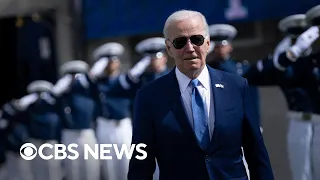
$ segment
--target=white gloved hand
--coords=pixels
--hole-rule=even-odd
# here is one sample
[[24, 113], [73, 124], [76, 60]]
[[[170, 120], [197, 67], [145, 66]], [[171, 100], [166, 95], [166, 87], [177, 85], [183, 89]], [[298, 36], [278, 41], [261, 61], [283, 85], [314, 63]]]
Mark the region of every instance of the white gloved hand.
[[57, 81], [57, 82], [53, 87], [51, 92], [56, 96], [58, 97], [62, 95], [62, 94], [67, 92], [70, 88], [70, 87], [72, 80], [72, 76], [71, 74], [67, 74]]
[[319, 28], [316, 26], [312, 26], [298, 37], [296, 43], [292, 46], [289, 48], [288, 52], [292, 54], [289, 59], [293, 61], [294, 61], [302, 55], [312, 44], [319, 36]]
[[105, 70], [105, 69], [108, 65], [109, 59], [107, 57], [103, 57], [98, 60], [98, 61], [94, 63], [93, 67], [91, 68], [89, 73], [91, 77], [96, 78], [97, 78], [102, 76]]
[[291, 37], [289, 36], [287, 36], [281, 40], [277, 45], [274, 51], [274, 56], [278, 56], [280, 54], [284, 52], [292, 45], [291, 42]]
[[34, 103], [39, 97], [38, 94], [34, 93], [27, 95], [23, 97], [18, 100], [17, 100], [18, 102], [18, 106], [22, 109], [20, 110], [24, 110], [28, 108], [30, 104]]
[[131, 80], [135, 80], [139, 78], [139, 77], [145, 70], [150, 64], [151, 60], [151, 57], [150, 56], [146, 56], [144, 57], [129, 70], [129, 77], [133, 79]]

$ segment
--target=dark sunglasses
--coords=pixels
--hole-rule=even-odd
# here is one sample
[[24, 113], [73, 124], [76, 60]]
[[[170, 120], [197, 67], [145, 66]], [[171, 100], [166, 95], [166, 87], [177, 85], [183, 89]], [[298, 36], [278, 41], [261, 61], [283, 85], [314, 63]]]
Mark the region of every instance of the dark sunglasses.
[[173, 46], [177, 49], [182, 49], [187, 43], [189, 38], [191, 42], [191, 43], [197, 46], [199, 46], [203, 45], [205, 37], [202, 35], [193, 35], [189, 37], [181, 37], [175, 38], [172, 42]]

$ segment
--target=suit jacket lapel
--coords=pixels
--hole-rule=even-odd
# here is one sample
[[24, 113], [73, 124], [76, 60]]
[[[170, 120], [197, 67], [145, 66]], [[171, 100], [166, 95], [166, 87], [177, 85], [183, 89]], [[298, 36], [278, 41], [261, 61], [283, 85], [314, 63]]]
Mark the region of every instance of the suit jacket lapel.
[[184, 108], [183, 102], [178, 82], [176, 78], [175, 69], [174, 67], [173, 69], [169, 75], [170, 79], [169, 84], [170, 84], [169, 93], [166, 93], [169, 95], [172, 100], [172, 111], [174, 115], [176, 120], [184, 132], [187, 137], [194, 140], [195, 143], [197, 143], [194, 132]]
[[[218, 71], [212, 68], [208, 67], [209, 72], [211, 81], [212, 90], [214, 106], [214, 130], [212, 136], [210, 145], [207, 151], [209, 153], [213, 152], [217, 148], [219, 147], [219, 128], [219, 124], [223, 121], [226, 114], [225, 111], [229, 102], [225, 102], [226, 100], [228, 101], [230, 96], [227, 82], [223, 81], [223, 75]], [[186, 114], [182, 99], [178, 82], [176, 78], [175, 72], [175, 68], [169, 73], [169, 81], [171, 86], [167, 89], [170, 90], [166, 94], [171, 98], [172, 102], [172, 111], [174, 115], [176, 120], [185, 133], [185, 135], [191, 139], [198, 144], [195, 134]], [[224, 87], [219, 86], [219, 84], [223, 85]], [[218, 87], [215, 87], [217, 83]]]
[[[214, 104], [214, 128], [211, 140], [211, 143], [209, 147], [209, 152], [212, 152], [215, 148], [219, 146], [219, 137], [218, 139], [219, 133], [219, 129], [216, 127], [219, 127], [219, 123], [224, 120], [223, 119], [225, 108], [224, 104], [226, 104], [225, 99], [228, 95], [227, 93], [228, 89], [228, 85], [221, 79], [223, 79], [223, 75], [218, 71], [209, 67], [208, 66], [211, 82], [211, 83], [213, 98], [211, 101], [213, 100]], [[223, 84], [223, 87], [219, 86]]]

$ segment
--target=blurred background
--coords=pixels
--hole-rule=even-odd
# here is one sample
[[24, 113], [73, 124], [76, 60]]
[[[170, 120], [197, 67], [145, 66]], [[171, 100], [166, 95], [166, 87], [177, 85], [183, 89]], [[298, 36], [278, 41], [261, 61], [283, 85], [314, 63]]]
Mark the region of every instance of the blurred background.
[[[176, 10], [183, 9], [196, 10], [202, 12], [206, 17], [209, 25], [217, 23], [229, 23], [237, 28], [238, 34], [233, 42], [234, 50], [232, 54], [232, 58], [255, 62], [271, 53], [275, 47], [283, 37], [277, 27], [279, 20], [289, 15], [303, 13], [314, 6], [320, 4], [319, 0], [261, 0], [257, 1], [249, 0], [171, 0], [153, 1], [137, 0], [133, 1], [125, 0], [0, 0], [0, 53], [1, 57], [0, 66], [0, 80], [1, 86], [0, 101], [1, 105], [14, 98], [19, 98], [26, 94], [26, 86], [33, 80], [42, 79], [55, 83], [59, 77], [58, 66], [70, 60], [80, 59], [92, 64], [91, 52], [101, 44], [111, 41], [115, 41], [124, 45], [126, 49], [122, 64], [122, 72], [126, 70], [139, 60], [139, 56], [134, 50], [135, 45], [140, 41], [149, 37], [162, 36], [162, 29], [167, 16]], [[274, 87], [260, 88], [262, 120], [265, 140], [271, 159], [276, 179], [291, 180], [286, 152], [286, 146], [287, 122], [285, 117], [286, 107], [285, 100], [279, 88]], [[174, 62], [168, 61], [169, 65]]]

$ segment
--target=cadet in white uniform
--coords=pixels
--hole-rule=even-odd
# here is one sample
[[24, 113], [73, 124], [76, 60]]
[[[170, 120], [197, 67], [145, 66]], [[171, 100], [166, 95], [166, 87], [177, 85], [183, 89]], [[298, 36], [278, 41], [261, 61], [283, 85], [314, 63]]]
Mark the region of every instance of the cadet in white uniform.
[[[47, 81], [41, 80], [37, 80], [30, 83], [27, 87], [28, 94], [34, 98], [26, 110], [28, 118], [27, 117], [28, 124], [29, 138], [29, 142], [35, 145], [38, 150], [40, 146], [45, 143], [51, 144], [53, 146], [58, 143], [60, 134], [60, 126], [61, 120], [54, 103], [56, 101], [50, 97], [49, 94], [53, 86], [53, 84]], [[34, 180], [62, 180], [61, 161], [57, 160], [53, 158], [49, 160], [43, 160], [38, 154], [33, 160], [29, 161], [31, 166]], [[56, 149], [52, 148], [43, 148], [43, 154], [47, 156], [54, 155]]]
[[65, 159], [63, 162], [63, 167], [66, 180], [100, 180], [100, 160], [93, 158], [89, 153], [88, 159], [84, 160], [84, 150], [85, 144], [90, 146], [94, 151], [97, 141], [94, 130], [94, 122], [99, 113], [98, 96], [98, 92], [94, 87], [90, 86], [88, 81], [86, 79], [84, 73], [87, 73], [89, 69], [89, 65], [85, 62], [80, 60], [74, 60], [63, 64], [60, 68], [60, 72], [63, 76], [55, 85], [52, 92], [54, 98], [60, 103], [61, 109], [63, 109], [62, 118], [64, 123], [62, 133], [61, 142], [66, 145], [73, 143], [78, 145], [77, 151], [79, 154], [79, 158], [75, 160]]
[[[26, 122], [27, 116], [26, 118], [25, 107], [20, 106], [20, 100], [15, 99], [3, 105], [0, 118], [0, 132], [1, 136], [2, 144], [6, 151], [5, 154], [6, 158], [6, 162], [3, 167], [3, 171], [7, 172], [3, 179], [12, 180], [33, 180], [33, 177], [31, 173], [31, 168], [26, 161], [22, 159], [19, 153], [20, 152], [20, 148], [28, 139], [28, 123]], [[23, 101], [25, 101], [25, 97], [22, 97]]]
[[[312, 130], [312, 125], [311, 121], [307, 121], [302, 114], [309, 114], [313, 110], [311, 103], [310, 98], [307, 94], [306, 91], [299, 87], [295, 88], [287, 87], [282, 84], [281, 89], [285, 96], [287, 103], [288, 108], [287, 117], [289, 120], [289, 126], [287, 136], [287, 146], [288, 158], [292, 175], [292, 180], [312, 180], [310, 157], [310, 149]], [[295, 43], [298, 36], [307, 30], [308, 26], [305, 18], [307, 17], [303, 14], [295, 14], [287, 17], [281, 20], [278, 25], [280, 31], [286, 36], [278, 45], [275, 50], [274, 57], [274, 63], [277, 68], [281, 69], [281, 67], [278, 63], [278, 56], [289, 48]], [[295, 72], [292, 71], [292, 67], [287, 67], [286, 74], [288, 79], [295, 76]], [[303, 56], [307, 56], [311, 54], [312, 50], [313, 49], [309, 48], [308, 49]]]
[[[130, 97], [134, 96], [131, 90], [131, 85], [126, 81], [130, 78], [135, 79], [139, 77], [150, 63], [150, 57], [146, 57], [139, 61], [134, 67], [129, 70], [128, 74], [121, 74], [120, 71], [121, 59], [124, 52], [124, 48], [121, 44], [114, 42], [110, 42], [100, 46], [93, 52], [93, 56], [96, 61], [91, 70], [91, 77], [93, 77], [93, 82], [97, 87], [101, 104], [101, 114], [97, 121], [97, 134], [98, 142], [102, 144], [117, 144], [120, 149], [125, 144], [130, 150], [131, 144], [132, 128], [130, 115]], [[126, 180], [129, 166], [129, 159], [127, 159], [125, 154], [121, 159], [117, 159], [115, 152], [115, 150], [111, 150], [112, 160], [102, 160], [102, 169], [103, 179], [110, 180]]]

